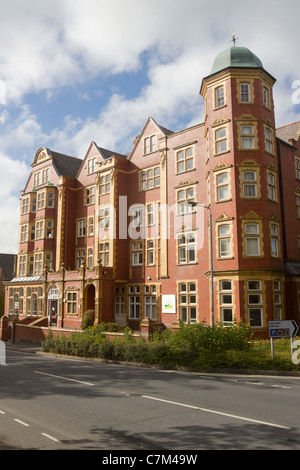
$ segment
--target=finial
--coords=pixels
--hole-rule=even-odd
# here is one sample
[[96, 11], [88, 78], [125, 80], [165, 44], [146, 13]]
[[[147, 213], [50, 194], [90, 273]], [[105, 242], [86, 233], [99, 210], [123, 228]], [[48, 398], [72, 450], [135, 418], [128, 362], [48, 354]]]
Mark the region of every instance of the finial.
[[236, 37], [234, 31], [232, 31], [232, 40], [228, 42], [233, 42], [233, 45], [235, 48], [236, 42], [239, 38]]

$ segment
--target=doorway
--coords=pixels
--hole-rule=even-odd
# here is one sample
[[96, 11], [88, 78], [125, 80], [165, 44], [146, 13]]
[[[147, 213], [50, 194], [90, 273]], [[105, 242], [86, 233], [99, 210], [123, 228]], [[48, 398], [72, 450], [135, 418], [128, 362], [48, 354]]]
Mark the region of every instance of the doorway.
[[86, 311], [89, 310], [93, 310], [95, 313], [95, 299], [96, 293], [95, 286], [92, 284], [91, 284], [87, 286], [86, 291]]
[[59, 314], [59, 304], [60, 292], [58, 288], [56, 287], [51, 287], [48, 293], [47, 302], [47, 307], [48, 325], [51, 326], [57, 326], [58, 322]]

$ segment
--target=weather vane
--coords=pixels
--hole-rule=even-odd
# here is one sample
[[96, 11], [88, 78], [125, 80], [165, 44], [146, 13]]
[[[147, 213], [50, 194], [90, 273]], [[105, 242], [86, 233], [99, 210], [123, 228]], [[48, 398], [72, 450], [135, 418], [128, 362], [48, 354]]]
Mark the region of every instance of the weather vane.
[[235, 48], [236, 42], [239, 38], [236, 37], [234, 31], [232, 33], [232, 40], [228, 42], [233, 42], [233, 45]]

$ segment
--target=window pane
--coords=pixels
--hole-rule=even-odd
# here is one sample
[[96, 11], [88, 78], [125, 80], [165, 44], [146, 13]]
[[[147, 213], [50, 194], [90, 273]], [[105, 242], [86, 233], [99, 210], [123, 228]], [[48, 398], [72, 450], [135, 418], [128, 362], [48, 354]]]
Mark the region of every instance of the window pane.
[[262, 326], [261, 315], [262, 312], [261, 309], [257, 309], [253, 308], [251, 309], [249, 309], [249, 318], [250, 326]]
[[252, 256], [260, 255], [259, 254], [259, 243], [258, 238], [249, 238], [247, 239], [246, 240], [246, 251], [247, 255]]
[[219, 236], [225, 236], [230, 234], [230, 226], [228, 225], [222, 225], [220, 226], [219, 227]]
[[232, 295], [230, 294], [222, 294], [221, 297], [221, 304], [232, 304]]
[[230, 239], [228, 238], [224, 239], [221, 239], [220, 242], [220, 257], [226, 257], [231, 255], [231, 248]]
[[229, 187], [227, 185], [218, 188], [218, 201], [224, 200], [229, 198]]
[[241, 127], [241, 134], [244, 135], [252, 135], [254, 134], [254, 130], [253, 126], [248, 125], [244, 125], [242, 126]]
[[228, 173], [222, 173], [217, 176], [217, 183], [218, 185], [223, 184], [229, 183], [228, 182]]
[[258, 225], [256, 224], [246, 224], [245, 229], [245, 233], [250, 234], [257, 234], [258, 232]]
[[225, 152], [227, 149], [227, 142], [226, 140], [222, 140], [224, 141], [217, 142], [216, 149], [217, 153]]
[[256, 172], [248, 171], [244, 171], [243, 174], [243, 180], [246, 181], [256, 181]]
[[247, 197], [256, 197], [257, 193], [256, 192], [256, 185], [252, 184], [244, 184], [243, 186], [244, 192], [244, 196]]
[[217, 130], [215, 134], [217, 140], [218, 139], [226, 137], [226, 128], [222, 128], [218, 130]]
[[221, 291], [228, 290], [232, 290], [232, 282], [230, 281], [221, 281]]
[[261, 290], [261, 281], [257, 280], [249, 280], [248, 283], [248, 290]]
[[222, 311], [222, 321], [226, 323], [227, 322], [233, 322], [233, 312], [231, 308], [223, 308]]

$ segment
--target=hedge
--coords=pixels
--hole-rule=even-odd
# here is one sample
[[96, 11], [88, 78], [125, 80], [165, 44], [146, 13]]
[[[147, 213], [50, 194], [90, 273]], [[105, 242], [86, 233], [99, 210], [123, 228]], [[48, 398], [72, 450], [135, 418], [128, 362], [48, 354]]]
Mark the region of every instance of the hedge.
[[[169, 330], [159, 334], [154, 335], [151, 341], [146, 342], [142, 339], [134, 339], [128, 329], [112, 324], [100, 324], [95, 327], [89, 328], [84, 333], [75, 333], [70, 336], [54, 336], [50, 333], [42, 344], [43, 350], [47, 352], [66, 355], [107, 360], [141, 363], [163, 367], [183, 367], [195, 371], [210, 371], [218, 369], [292, 371], [300, 371], [300, 366], [292, 362], [290, 352], [290, 342], [277, 340], [275, 344], [275, 357], [271, 358], [270, 346], [269, 341], [254, 341], [249, 329], [246, 325], [236, 324], [231, 328], [225, 328], [221, 325], [217, 325], [213, 328], [208, 327], [204, 324], [190, 325], [183, 325], [179, 332], [173, 333]], [[121, 338], [107, 339], [104, 332], [112, 329], [123, 330], [125, 335]]]

